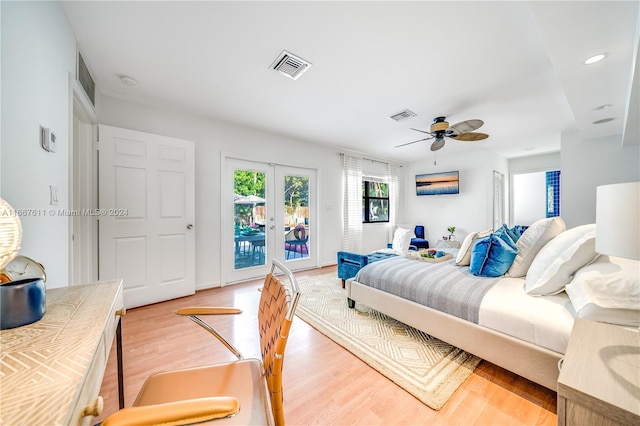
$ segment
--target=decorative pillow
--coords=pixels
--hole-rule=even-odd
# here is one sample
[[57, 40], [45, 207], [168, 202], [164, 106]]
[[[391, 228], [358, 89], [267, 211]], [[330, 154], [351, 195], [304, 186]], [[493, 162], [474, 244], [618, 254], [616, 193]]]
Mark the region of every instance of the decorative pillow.
[[395, 231], [391, 249], [401, 252], [408, 252], [410, 244], [413, 233], [411, 230], [399, 227]]
[[621, 325], [636, 327], [640, 326], [640, 261], [624, 259], [611, 256], [600, 256], [592, 263], [578, 270], [573, 279], [566, 287], [566, 291], [576, 312], [578, 317]]
[[473, 246], [470, 264], [470, 272], [474, 275], [484, 277], [497, 277], [505, 274], [513, 262], [517, 254], [517, 249], [515, 248], [498, 234], [494, 233], [492, 235], [477, 239]]
[[532, 295], [552, 295], [561, 292], [577, 270], [594, 260], [598, 255], [595, 251], [595, 223], [576, 227], [561, 233], [554, 238], [541, 249], [531, 264], [527, 273], [525, 287], [526, 293]]
[[501, 238], [514, 249], [517, 250], [517, 246], [515, 240], [511, 236], [509, 230], [506, 225], [503, 225], [503, 226], [497, 229], [494, 233], [496, 235]]
[[534, 258], [543, 246], [557, 235], [566, 230], [566, 225], [564, 221], [561, 217], [552, 217], [554, 218], [541, 219], [535, 222], [521, 235], [516, 244], [518, 249], [518, 252], [515, 260], [509, 269], [508, 275], [512, 277], [520, 277], [525, 276]]
[[524, 232], [530, 226], [522, 225], [516, 225], [509, 229], [516, 235], [516, 242]]
[[456, 260], [456, 266], [467, 266], [470, 264], [471, 256], [473, 245], [478, 238], [486, 237], [493, 232], [489, 229], [488, 231], [478, 232], [473, 232], [467, 235], [462, 244], [458, 252]]

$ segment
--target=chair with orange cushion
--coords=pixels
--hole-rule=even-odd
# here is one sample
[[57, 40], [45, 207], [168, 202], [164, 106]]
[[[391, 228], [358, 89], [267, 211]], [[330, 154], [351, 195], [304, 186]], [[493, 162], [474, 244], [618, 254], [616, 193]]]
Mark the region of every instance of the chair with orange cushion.
[[[154, 374], [145, 382], [132, 407], [120, 410], [105, 419], [103, 426], [167, 424], [176, 425], [196, 423], [216, 419], [215, 423], [240, 425], [269, 424], [284, 425], [282, 373], [284, 352], [294, 314], [300, 294], [296, 280], [291, 271], [275, 259], [271, 271], [265, 278], [258, 309], [258, 321], [262, 359], [247, 359], [213, 327], [198, 317], [204, 315], [239, 314], [240, 310], [233, 308], [195, 307], [179, 309], [176, 314], [188, 317], [220, 340], [239, 360], [231, 362]], [[285, 274], [289, 283], [288, 289], [274, 273], [276, 267]]]

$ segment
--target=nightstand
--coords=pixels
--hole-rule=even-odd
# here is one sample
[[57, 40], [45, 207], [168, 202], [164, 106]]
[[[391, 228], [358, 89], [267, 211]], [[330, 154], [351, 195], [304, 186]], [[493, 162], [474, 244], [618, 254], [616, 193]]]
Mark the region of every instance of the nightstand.
[[458, 249], [461, 247], [461, 243], [459, 241], [455, 240], [446, 240], [440, 239], [436, 245], [435, 249], [444, 249], [448, 248], [453, 249]]
[[558, 382], [558, 396], [557, 419], [559, 425], [640, 425], [640, 331], [628, 329], [613, 325], [576, 318], [565, 356], [562, 361]]

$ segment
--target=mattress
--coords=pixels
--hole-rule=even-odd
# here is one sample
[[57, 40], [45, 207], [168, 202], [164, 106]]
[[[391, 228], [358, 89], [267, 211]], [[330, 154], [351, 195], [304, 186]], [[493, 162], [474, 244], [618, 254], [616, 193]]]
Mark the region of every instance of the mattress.
[[524, 292], [525, 278], [504, 277], [495, 284], [485, 295], [480, 305], [479, 320], [480, 325], [560, 353], [565, 353], [576, 314], [572, 307], [568, 295], [564, 292], [551, 296], [530, 296]]
[[[477, 315], [477, 324], [493, 330], [559, 353], [565, 353], [576, 314], [566, 293], [562, 292], [552, 296], [530, 296], [525, 293], [525, 278], [501, 277], [485, 292], [479, 304]], [[410, 262], [423, 269], [425, 274], [433, 265], [418, 261], [394, 258], [368, 265], [360, 270], [355, 280], [367, 286], [370, 279], [374, 288], [378, 287], [376, 281], [392, 272], [394, 285], [379, 289], [422, 304], [422, 302], [404, 295], [415, 293], [414, 277], [421, 274], [412, 268], [394, 268], [390, 266], [404, 262]], [[358, 279], [374, 269], [382, 276], [374, 279], [370, 276], [365, 280]], [[437, 264], [444, 270], [447, 264]], [[450, 285], [435, 285], [447, 289]], [[470, 321], [462, 315], [453, 314], [457, 316]], [[454, 267], [462, 270], [469, 267]], [[453, 313], [437, 308], [446, 313]]]

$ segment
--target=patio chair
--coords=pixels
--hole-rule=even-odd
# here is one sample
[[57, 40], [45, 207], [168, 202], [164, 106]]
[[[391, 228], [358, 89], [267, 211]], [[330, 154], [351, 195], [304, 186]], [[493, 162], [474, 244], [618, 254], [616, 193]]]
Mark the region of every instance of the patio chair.
[[[195, 307], [179, 309], [175, 314], [186, 316], [216, 337], [236, 356], [239, 360], [220, 364], [159, 373], [148, 378], [131, 407], [120, 410], [105, 419], [103, 426], [126, 424], [144, 425], [161, 423], [175, 425], [195, 423], [216, 419], [216, 424], [238, 424], [242, 425], [269, 424], [284, 425], [282, 374], [284, 351], [300, 293], [295, 276], [281, 263], [274, 259], [270, 272], [265, 279], [258, 308], [258, 321], [262, 359], [244, 359], [240, 352], [209, 324], [200, 319], [198, 315], [240, 314], [241, 310], [233, 308]], [[290, 285], [288, 290], [274, 273], [276, 267], [285, 273]]]
[[308, 244], [309, 237], [306, 233], [305, 225], [299, 224], [293, 229], [288, 232], [285, 236], [285, 242], [286, 258], [289, 259], [289, 256], [292, 251], [294, 252], [294, 259], [297, 252], [299, 252], [302, 258], [303, 253], [308, 255]]

